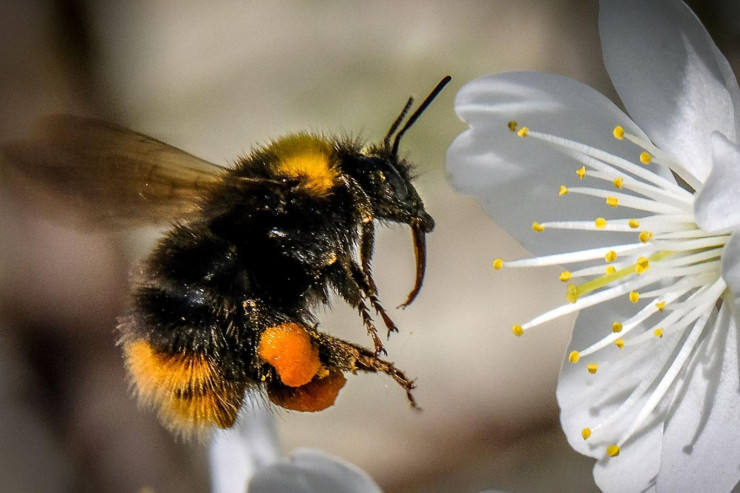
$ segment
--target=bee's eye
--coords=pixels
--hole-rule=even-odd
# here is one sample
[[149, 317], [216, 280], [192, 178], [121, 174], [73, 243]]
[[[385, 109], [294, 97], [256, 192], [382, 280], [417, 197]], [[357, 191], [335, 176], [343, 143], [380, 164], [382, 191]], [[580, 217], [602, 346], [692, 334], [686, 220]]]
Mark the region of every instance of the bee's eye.
[[407, 199], [409, 195], [408, 187], [405, 180], [394, 166], [386, 161], [378, 158], [373, 158], [374, 164], [378, 171], [378, 175], [382, 181], [387, 182], [390, 186], [394, 194], [399, 200], [403, 201]]
[[394, 191], [396, 196], [401, 200], [406, 200], [409, 194], [405, 181], [394, 167], [390, 167], [388, 172], [386, 176], [391, 186]]

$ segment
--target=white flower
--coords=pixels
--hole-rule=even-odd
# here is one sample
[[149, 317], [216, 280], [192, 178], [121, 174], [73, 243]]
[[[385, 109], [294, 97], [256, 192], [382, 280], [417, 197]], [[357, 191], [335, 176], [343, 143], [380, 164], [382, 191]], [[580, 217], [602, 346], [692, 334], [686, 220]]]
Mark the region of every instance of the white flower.
[[274, 414], [257, 399], [247, 395], [247, 401], [235, 426], [227, 430], [220, 430], [215, 433], [210, 444], [209, 455], [211, 467], [212, 491], [216, 493], [260, 493], [288, 491], [298, 493], [324, 492], [329, 493], [380, 493], [380, 488], [366, 473], [348, 462], [318, 450], [308, 449], [296, 449], [287, 457], [280, 457], [277, 432], [274, 422]]
[[494, 268], [564, 265], [566, 303], [514, 328], [517, 335], [558, 316], [579, 311], [558, 387], [562, 426], [573, 448], [598, 460], [593, 473], [600, 488], [611, 491], [731, 491], [740, 479], [740, 383], [738, 379], [738, 299], [740, 295], [740, 142], [740, 90], [730, 67], [692, 11], [679, 0], [601, 0], [599, 25], [606, 67], [631, 119], [603, 95], [569, 78], [541, 73], [506, 73], [472, 81], [457, 94], [456, 111], [471, 127], [457, 138], [448, 152], [448, 174], [453, 187], [477, 198], [488, 212], [537, 257], [512, 262], [494, 261]]

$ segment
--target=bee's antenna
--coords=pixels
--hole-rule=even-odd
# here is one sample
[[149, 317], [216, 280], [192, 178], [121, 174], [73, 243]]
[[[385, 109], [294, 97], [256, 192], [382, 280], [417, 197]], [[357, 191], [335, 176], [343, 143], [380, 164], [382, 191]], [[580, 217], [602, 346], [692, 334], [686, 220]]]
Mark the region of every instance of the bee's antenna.
[[[398, 152], [400, 141], [405, 132], [410, 128], [431, 103], [451, 80], [451, 76], [447, 75], [440, 81], [416, 110], [409, 118], [401, 129], [395, 136], [392, 148], [391, 155], [396, 156]], [[408, 102], [399, 116], [393, 124], [389, 132], [384, 141], [387, 145], [392, 134], [404, 118], [410, 107], [413, 102], [413, 98], [409, 98]]]
[[392, 124], [383, 142], [386, 149], [390, 149], [390, 140], [393, 135], [408, 113], [413, 103], [414, 99], [413, 97], [410, 97], [399, 115], [396, 119]]

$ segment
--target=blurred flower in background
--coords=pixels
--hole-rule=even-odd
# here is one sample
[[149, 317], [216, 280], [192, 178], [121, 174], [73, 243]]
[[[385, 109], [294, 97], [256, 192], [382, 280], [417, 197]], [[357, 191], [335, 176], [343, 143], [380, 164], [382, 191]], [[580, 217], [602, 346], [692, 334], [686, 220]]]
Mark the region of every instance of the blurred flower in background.
[[[332, 409], [316, 414], [274, 413], [279, 443], [270, 458], [310, 446], [362, 468], [384, 491], [472, 491], [494, 488], [510, 491], [594, 491], [590, 460], [572, 451], [559, 428], [555, 396], [556, 376], [574, 319], [567, 317], [548, 323], [548, 331], [526, 341], [502, 336], [511, 324], [534, 317], [543, 306], [559, 304], [562, 295], [555, 268], [553, 283], [534, 270], [487, 271], [493, 249], [505, 259], [526, 256], [524, 249], [502, 229], [491, 223], [475, 202], [452, 192], [444, 179], [444, 152], [463, 127], [452, 111], [454, 91], [465, 82], [490, 73], [526, 69], [567, 74], [614, 98], [615, 94], [599, 58], [596, 2], [573, 0], [364, 2], [260, 2], [7, 0], [0, 7], [0, 141], [22, 137], [36, 118], [56, 111], [101, 117], [153, 136], [216, 163], [228, 164], [252, 146], [296, 129], [352, 133], [373, 140], [383, 135], [410, 93], [420, 97], [447, 72], [454, 81], [406, 137], [402, 151], [417, 166], [419, 191], [438, 226], [428, 240], [428, 273], [420, 296], [407, 310], [391, 312], [401, 330], [385, 344], [391, 359], [416, 379], [420, 414], [409, 410], [402, 392], [381, 378], [368, 375], [353, 377]], [[136, 260], [147, 252], [158, 232], [143, 231], [130, 235], [84, 235], [42, 220], [33, 213], [38, 197], [30, 191], [4, 190], [0, 193], [0, 275], [0, 475], [8, 491], [190, 491], [207, 491], [211, 482], [206, 448], [175, 442], [150, 412], [139, 410], [128, 390], [112, 327], [126, 306], [127, 278]], [[387, 308], [402, 302], [413, 280], [413, 255], [406, 228], [380, 230], [372, 269]], [[735, 1], [696, 2], [721, 47], [736, 46]], [[363, 345], [368, 341], [355, 313], [338, 300], [321, 318], [322, 330]]]
[[594, 473], [597, 484], [606, 491], [731, 491], [740, 480], [740, 383], [738, 379], [738, 298], [740, 294], [740, 149], [740, 90], [731, 68], [693, 12], [680, 0], [641, 1], [601, 0], [599, 24], [605, 63], [617, 90], [634, 122], [608, 99], [587, 86], [565, 77], [541, 73], [505, 73], [476, 80], [459, 91], [455, 110], [471, 127], [454, 142], [448, 153], [448, 170], [453, 186], [480, 199], [489, 213], [538, 257], [510, 262], [497, 259], [493, 268], [568, 265], [558, 278], [567, 284], [566, 303], [512, 328], [516, 336], [563, 315], [579, 312], [557, 390], [563, 428], [573, 448], [598, 460]]

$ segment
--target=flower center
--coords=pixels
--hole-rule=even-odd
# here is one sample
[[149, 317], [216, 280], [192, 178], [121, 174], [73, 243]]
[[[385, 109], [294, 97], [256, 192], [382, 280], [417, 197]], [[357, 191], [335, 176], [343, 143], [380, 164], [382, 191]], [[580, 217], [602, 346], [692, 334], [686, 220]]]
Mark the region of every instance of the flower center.
[[[509, 129], [521, 138], [537, 139], [572, 157], [581, 167], [574, 171], [578, 186], [561, 185], [554, 192], [566, 200], [569, 195], [585, 195], [600, 199], [610, 208], [631, 211], [634, 215], [616, 219], [595, 218], [591, 221], [566, 220], [532, 223], [534, 232], [545, 232], [550, 229], [590, 231], [596, 234], [607, 232], [629, 234], [633, 239], [624, 243], [508, 262], [496, 258], [493, 269], [575, 264], [575, 269], [561, 272], [560, 280], [567, 283], [565, 304], [544, 313], [523, 324], [513, 326], [514, 335], [520, 336], [529, 329], [561, 316], [626, 296], [634, 306], [634, 312], [626, 319], [609, 321], [603, 336], [590, 346], [574, 350], [568, 356], [569, 363], [583, 363], [587, 372], [596, 376], [600, 365], [590, 357], [597, 352], [613, 345], [617, 352], [625, 347], [660, 343], [664, 337], [681, 333], [680, 348], [654, 377], [644, 379], [617, 410], [598, 423], [582, 428], [583, 439], [592, 439], [602, 433], [604, 437], [615, 435], [607, 432], [616, 421], [630, 413], [634, 413], [630, 426], [618, 434], [617, 440], [607, 444], [605, 452], [611, 458], [619, 454], [622, 446], [645, 422], [658, 405], [689, 357], [718, 301], [727, 287], [721, 276], [721, 257], [730, 232], [710, 233], [698, 227], [694, 218], [694, 194], [648, 167], [661, 166], [695, 190], [702, 183], [676, 160], [650, 142], [628, 133], [620, 125], [614, 128], [613, 137], [637, 145], [634, 162], [582, 143], [523, 127], [512, 121], [508, 125]], [[635, 413], [634, 406], [643, 406]]]

